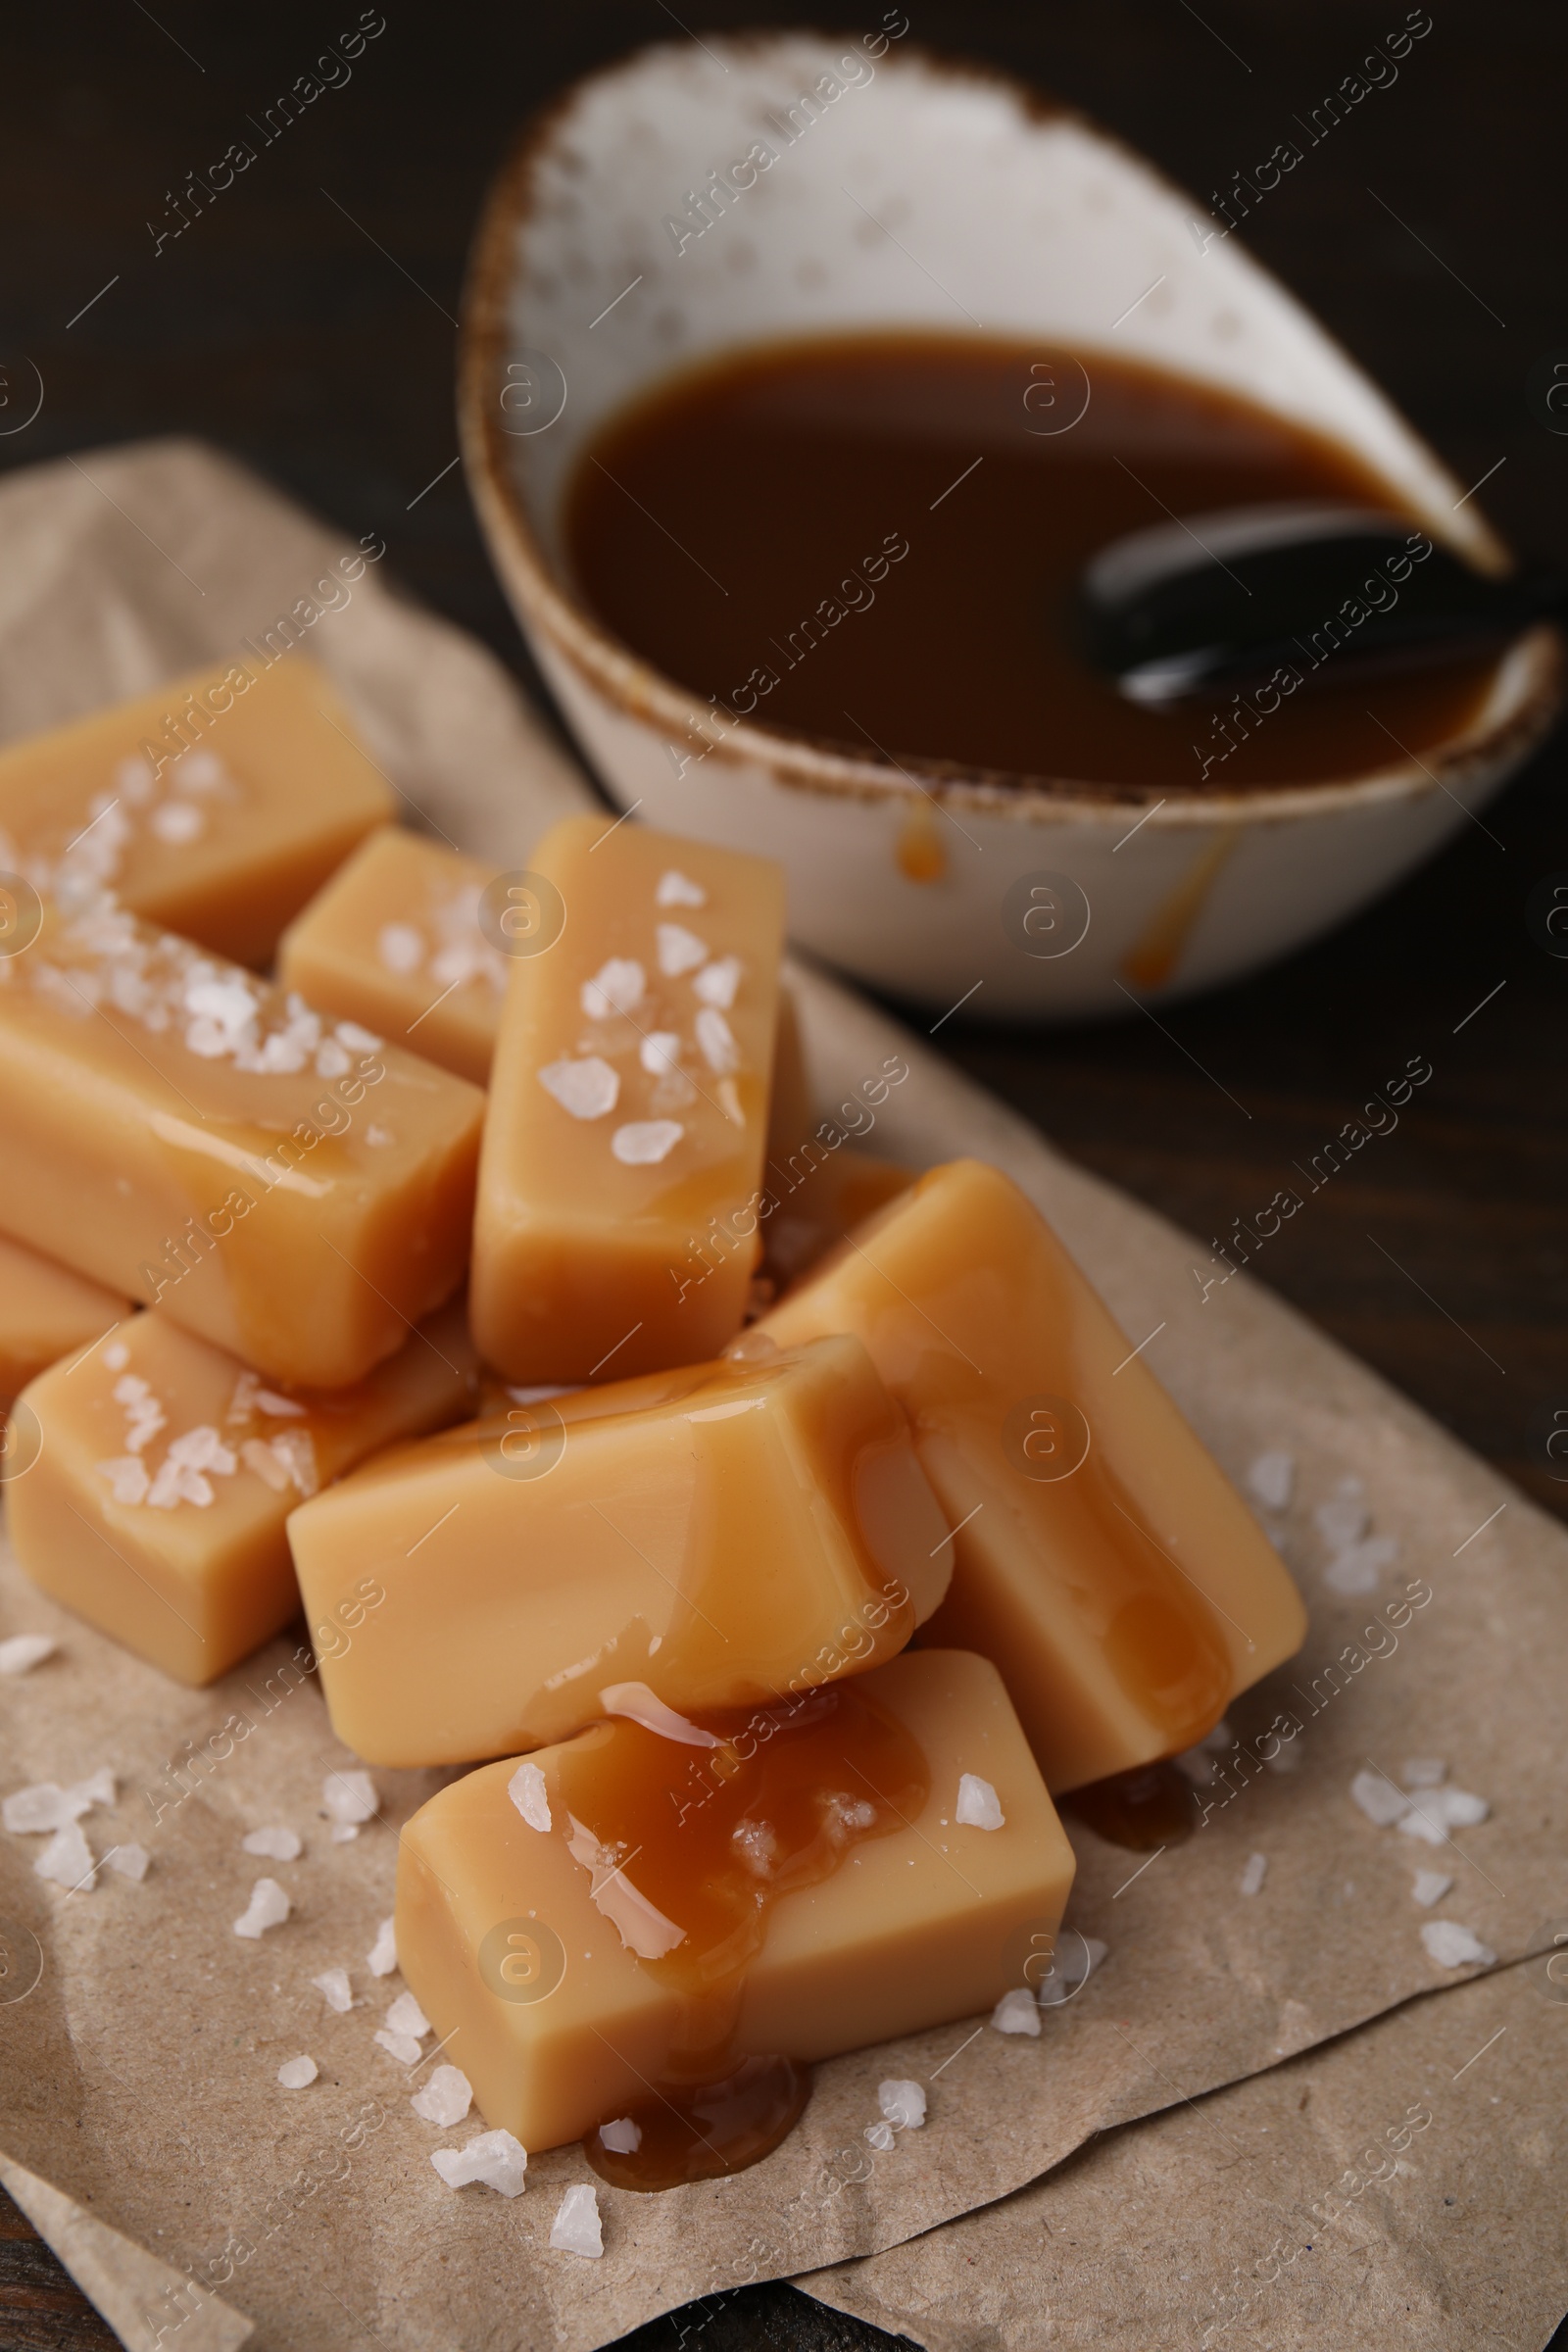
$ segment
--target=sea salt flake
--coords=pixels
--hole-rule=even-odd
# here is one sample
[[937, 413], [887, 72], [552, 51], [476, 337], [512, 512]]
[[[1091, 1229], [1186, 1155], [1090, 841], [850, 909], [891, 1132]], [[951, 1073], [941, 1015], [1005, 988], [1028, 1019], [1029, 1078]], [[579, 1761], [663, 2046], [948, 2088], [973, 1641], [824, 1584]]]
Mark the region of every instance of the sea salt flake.
[[305, 2087], [317, 2080], [318, 2072], [316, 2062], [309, 2055], [302, 2055], [282, 2063], [277, 2072], [277, 2081], [285, 2089], [297, 2089]]
[[296, 1832], [284, 1826], [265, 1826], [247, 1833], [241, 1840], [242, 1850], [250, 1855], [284, 1862], [296, 1859], [302, 1850], [302, 1840]]
[[216, 1499], [215, 1490], [205, 1475], [181, 1463], [171, 1453], [160, 1467], [147, 1495], [148, 1507], [170, 1510], [176, 1509], [182, 1500], [199, 1507], [211, 1507]]
[[239, 1449], [239, 1458], [247, 1469], [260, 1478], [273, 1493], [283, 1493], [289, 1488], [291, 1481], [289, 1466], [272, 1443], [253, 1438], [245, 1441]]
[[15, 1677], [26, 1673], [55, 1653], [58, 1645], [54, 1639], [39, 1635], [24, 1634], [11, 1637], [0, 1642], [0, 1677]]
[[1371, 1522], [1371, 1513], [1357, 1493], [1348, 1492], [1343, 1488], [1327, 1501], [1317, 1507], [1313, 1514], [1314, 1524], [1326, 1542], [1337, 1550], [1355, 1544], [1366, 1534]]
[[1449, 1788], [1426, 1789], [1410, 1803], [1399, 1823], [1400, 1831], [1435, 1846], [1447, 1842], [1447, 1834], [1451, 1829], [1474, 1827], [1488, 1818], [1491, 1809], [1486, 1799], [1463, 1790]]
[[1448, 1920], [1438, 1920], [1425, 1923], [1420, 1930], [1422, 1942], [1430, 1958], [1441, 1966], [1453, 1969], [1472, 1964], [1492, 1966], [1497, 1956], [1466, 1927]]
[[884, 2120], [864, 2128], [864, 2136], [871, 2146], [882, 2152], [890, 2151], [895, 2144], [895, 2133], [892, 2126]]
[[628, 1123], [615, 1130], [612, 1140], [612, 1153], [622, 1164], [632, 1166], [660, 1164], [682, 1139], [685, 1131], [682, 1124], [672, 1120], [662, 1119]]
[[139, 1842], [129, 1842], [112, 1847], [103, 1858], [103, 1865], [135, 1883], [139, 1883], [146, 1877], [152, 1856]]
[[377, 937], [377, 954], [384, 966], [398, 975], [407, 975], [416, 971], [424, 959], [425, 944], [420, 932], [413, 926], [405, 923], [393, 922], [382, 926]]
[[723, 1012], [711, 1006], [704, 1006], [696, 1015], [695, 1030], [698, 1044], [710, 1069], [719, 1077], [727, 1076], [738, 1068], [740, 1058], [738, 1046]]
[[994, 2009], [991, 2022], [995, 2029], [1003, 2034], [1039, 2036], [1042, 2031], [1037, 2002], [1032, 1992], [1026, 1987], [1012, 1989], [1004, 1994]]
[[1372, 1770], [1362, 1770], [1353, 1777], [1349, 1791], [1352, 1800], [1369, 1820], [1379, 1827], [1388, 1827], [1400, 1820], [1408, 1811], [1411, 1800], [1382, 1774]]
[[352, 1059], [346, 1049], [335, 1038], [323, 1041], [316, 1051], [315, 1059], [316, 1074], [326, 1081], [344, 1077], [352, 1067]]
[[398, 1966], [398, 1960], [395, 1934], [395, 1920], [390, 1917], [380, 1922], [374, 1943], [367, 1957], [367, 1963], [372, 1975], [379, 1978], [394, 1972]]
[[1052, 1971], [1038, 1988], [1037, 1999], [1042, 2007], [1059, 2005], [1072, 1997], [1108, 1956], [1108, 1947], [1102, 1940], [1071, 1933], [1065, 1937], [1058, 1955], [1054, 1955]]
[[596, 2190], [591, 2183], [575, 2183], [566, 2189], [551, 2227], [550, 2246], [597, 2259], [603, 2255], [602, 2224]]
[[709, 961], [710, 952], [707, 944], [689, 929], [677, 923], [660, 923], [657, 927], [658, 965], [663, 977], [674, 978], [703, 966]]
[[347, 2014], [354, 2005], [351, 1984], [347, 1969], [340, 1966], [328, 1969], [311, 1980], [314, 1986], [321, 1992], [331, 2010], [339, 2014]]
[[479, 2133], [461, 2150], [439, 2150], [432, 2152], [431, 2163], [447, 2185], [455, 2190], [471, 2183], [480, 2183], [511, 2199], [518, 2195], [524, 2188], [528, 2153], [512, 2133], [504, 2129]]
[[435, 2068], [423, 2089], [412, 2095], [410, 2103], [416, 2115], [439, 2128], [448, 2129], [463, 2121], [469, 2111], [472, 2100], [472, 2089], [467, 2078], [456, 2066], [444, 2064]]
[[376, 2031], [373, 2035], [374, 2042], [389, 2053], [397, 2062], [407, 2067], [416, 2065], [421, 2055], [419, 2041], [412, 2035], [398, 2033], [383, 2028]]
[[207, 819], [204, 810], [188, 802], [172, 800], [164, 803], [152, 812], [149, 822], [152, 830], [162, 841], [172, 846], [185, 846], [199, 839], [206, 830]]
[[576, 1059], [565, 1057], [541, 1068], [537, 1074], [539, 1083], [569, 1115], [580, 1120], [594, 1120], [611, 1112], [618, 1102], [620, 1078], [612, 1066], [598, 1055]]
[[520, 1763], [509, 1780], [508, 1793], [515, 1809], [527, 1825], [539, 1832], [549, 1832], [553, 1825], [545, 1779], [542, 1769], [535, 1763], [526, 1760]]
[[129, 1359], [128, 1347], [122, 1342], [116, 1341], [102, 1350], [101, 1360], [105, 1368], [113, 1372], [122, 1372]]
[[1402, 1786], [1411, 1790], [1436, 1788], [1442, 1786], [1446, 1777], [1447, 1767], [1445, 1760], [1434, 1758], [1409, 1758], [1400, 1765], [1398, 1777]]
[[1420, 1870], [1415, 1873], [1412, 1885], [1412, 1897], [1419, 1905], [1429, 1908], [1446, 1896], [1454, 1884], [1453, 1875], [1430, 1870]]
[[94, 1465], [96, 1473], [109, 1483], [114, 1503], [125, 1507], [139, 1505], [146, 1499], [152, 1482], [145, 1465], [137, 1455], [131, 1454], [102, 1461]]
[[85, 1780], [70, 1786], [66, 1794], [74, 1799], [84, 1800], [87, 1805], [110, 1806], [115, 1804], [118, 1792], [117, 1777], [110, 1767], [99, 1768]]
[[372, 1054], [379, 1050], [383, 1041], [374, 1033], [352, 1021], [339, 1021], [335, 1027], [334, 1034], [338, 1042], [352, 1053]]
[[899, 2130], [922, 2128], [925, 2122], [927, 2103], [925, 2087], [920, 2083], [910, 2080], [889, 2079], [878, 2084], [878, 2102], [883, 2118]]
[[1293, 1456], [1285, 1450], [1269, 1449], [1258, 1455], [1247, 1471], [1247, 1485], [1254, 1498], [1268, 1509], [1282, 1510], [1289, 1506], [1294, 1487], [1295, 1463]]
[[1239, 1882], [1239, 1890], [1245, 1896], [1254, 1896], [1261, 1891], [1268, 1868], [1267, 1856], [1259, 1852], [1254, 1852], [1250, 1855]]
[[1337, 1552], [1323, 1571], [1323, 1581], [1330, 1589], [1347, 1595], [1363, 1595], [1377, 1591], [1382, 1571], [1397, 1556], [1398, 1539], [1385, 1535], [1354, 1544]]
[[707, 904], [707, 893], [702, 887], [678, 869], [672, 868], [666, 870], [660, 880], [655, 892], [656, 904], [661, 907], [679, 906], [701, 907]]
[[374, 1818], [379, 1806], [378, 1793], [368, 1772], [355, 1769], [328, 1773], [322, 1784], [322, 1807], [328, 1818], [341, 1823], [357, 1825]]
[[75, 1821], [71, 1821], [55, 1831], [49, 1842], [34, 1864], [36, 1875], [69, 1890], [91, 1888], [95, 1882], [96, 1865], [84, 1835]]
[[727, 956], [707, 965], [692, 982], [694, 992], [703, 1003], [726, 1012], [733, 1006], [742, 971], [739, 959], [733, 956]]
[[54, 1833], [75, 1821], [92, 1807], [93, 1799], [76, 1789], [66, 1789], [52, 1783], [29, 1786], [12, 1793], [0, 1807], [0, 1820], [7, 1831], [17, 1834]]
[[677, 1031], [656, 1031], [643, 1038], [638, 1052], [641, 1068], [655, 1077], [669, 1077], [678, 1073], [682, 1041]]
[[965, 1773], [960, 1776], [954, 1819], [961, 1826], [971, 1826], [990, 1833], [1004, 1826], [1004, 1819], [996, 1790], [989, 1782], [973, 1774]]
[[616, 2153], [635, 2153], [640, 2147], [643, 2135], [641, 2128], [632, 2118], [628, 2117], [608, 2122], [599, 2128], [599, 2137], [605, 2149]]
[[406, 1991], [395, 1999], [386, 2013], [385, 2024], [391, 2032], [419, 2038], [433, 2031], [430, 2024], [413, 1993]]
[[643, 965], [635, 959], [612, 957], [606, 961], [596, 976], [582, 983], [580, 1001], [583, 1011], [591, 1019], [604, 1020], [615, 1013], [628, 1013], [642, 1001], [646, 988], [646, 977]]
[[343, 1822], [333, 1822], [329, 1831], [329, 1841], [334, 1844], [342, 1844], [357, 1840], [361, 1834], [361, 1825], [357, 1823]]
[[286, 1922], [290, 1915], [291, 1901], [284, 1889], [272, 1879], [264, 1876], [255, 1882], [246, 1911], [233, 1924], [233, 1933], [242, 1938], [259, 1939], [269, 1930]]

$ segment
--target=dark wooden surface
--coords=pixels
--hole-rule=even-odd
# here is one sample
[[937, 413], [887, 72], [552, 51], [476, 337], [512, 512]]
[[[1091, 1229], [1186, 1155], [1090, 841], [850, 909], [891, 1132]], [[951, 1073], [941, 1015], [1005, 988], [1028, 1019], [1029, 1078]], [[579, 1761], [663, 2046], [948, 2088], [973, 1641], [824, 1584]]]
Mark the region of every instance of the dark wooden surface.
[[[356, 534], [378, 528], [405, 582], [530, 674], [455, 471], [413, 503], [453, 457], [453, 334], [467, 234], [485, 183], [518, 117], [577, 72], [635, 43], [680, 34], [660, 0], [450, 9], [383, 0], [387, 23], [343, 88], [324, 94], [215, 205], [156, 255], [148, 224], [172, 225], [169, 195], [218, 157], [360, 12], [276, 0], [265, 11], [61, 0], [13, 19], [0, 99], [0, 174], [9, 238], [0, 466], [175, 429], [222, 442]], [[1568, 1487], [1549, 1478], [1538, 1424], [1568, 1393], [1568, 1094], [1562, 1061], [1568, 969], [1531, 942], [1524, 910], [1535, 883], [1568, 864], [1560, 741], [1489, 810], [1423, 872], [1360, 919], [1271, 972], [1164, 1017], [1175, 1044], [1146, 1020], [1059, 1035], [947, 1025], [939, 1042], [1071, 1152], [1207, 1239], [1253, 1211], [1413, 1053], [1436, 1073], [1395, 1136], [1370, 1147], [1270, 1245], [1256, 1271], [1550, 1508], [1568, 1516]], [[1560, 119], [1568, 76], [1568, 18], [1557, 0], [1431, 0], [1433, 23], [1390, 88], [1373, 92], [1252, 215], [1247, 238], [1390, 390], [1468, 485], [1490, 472], [1481, 502], [1520, 547], [1568, 559], [1568, 445], [1531, 414], [1525, 379], [1539, 358], [1568, 348]], [[1029, 73], [1138, 145], [1201, 197], [1261, 158], [1406, 15], [1403, 0], [1095, 1], [910, 0], [915, 35]], [[0, 2350], [111, 2341], [9, 2207], [0, 2220]], [[778, 2288], [686, 2315], [686, 2342], [837, 2346], [873, 2339]], [[832, 15], [681, 0], [692, 30]], [[43, 411], [24, 431], [5, 431], [30, 406], [28, 359], [44, 377]], [[637, 2341], [663, 2352], [682, 2328], [660, 2322]], [[869, 29], [881, 5], [841, 21]]]

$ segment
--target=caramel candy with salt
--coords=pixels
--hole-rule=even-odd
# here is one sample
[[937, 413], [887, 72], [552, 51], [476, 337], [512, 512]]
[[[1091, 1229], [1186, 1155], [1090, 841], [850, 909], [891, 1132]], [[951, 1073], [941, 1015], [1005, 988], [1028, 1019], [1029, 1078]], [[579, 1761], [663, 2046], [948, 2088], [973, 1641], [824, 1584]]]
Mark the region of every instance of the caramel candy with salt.
[[784, 911], [783, 875], [770, 861], [587, 815], [559, 823], [532, 854], [532, 877], [515, 910], [521, 930], [513, 966], [492, 1077], [475, 1221], [470, 1311], [480, 1353], [510, 1380], [530, 1384], [616, 1378], [714, 1356], [740, 1327], [756, 1261]]
[[828, 1331], [855, 1331], [911, 1421], [920, 1457], [956, 1532], [956, 1575], [930, 1638], [975, 1647], [998, 1663], [1051, 1788], [1063, 1791], [1181, 1751], [1213, 1726], [1232, 1697], [1294, 1653], [1305, 1636], [1305, 1611], [1287, 1570], [1226, 1479], [1039, 1213], [1003, 1174], [963, 1159], [934, 1170], [858, 1231], [757, 1326], [789, 1348]]
[[[813, 1787], [791, 1792], [787, 1730], [767, 1739], [782, 1710], [733, 1722], [716, 1750], [725, 1778], [710, 1776], [708, 1748], [618, 1719], [526, 1760], [498, 1762], [444, 1788], [408, 1823], [400, 1841], [395, 1924], [400, 1965], [421, 2007], [472, 2085], [486, 2123], [509, 2130], [532, 2152], [610, 2127], [609, 2144], [628, 2144], [618, 2118], [656, 2129], [657, 2097], [750, 2057], [812, 2061], [989, 2010], [1003, 1992], [1027, 1983], [1049, 1951], [1073, 1879], [1074, 1859], [996, 1669], [973, 1654], [919, 1649], [824, 1695], [876, 1710], [885, 1746], [900, 1734], [923, 1765], [924, 1793], [891, 1811], [900, 1792], [858, 1776], [855, 1739], [809, 1760]], [[745, 1924], [777, 1854], [774, 1820], [793, 1795], [814, 1799], [824, 1833], [837, 1835], [838, 1866], [767, 1903], [762, 1939], [736, 1984], [720, 1979], [707, 2002], [691, 1988], [707, 1958], [716, 1892]], [[723, 1860], [729, 1886], [699, 1875], [703, 1829], [723, 1805], [734, 1758], [758, 1786]]]
[[0, 1094], [7, 1110], [0, 1156], [0, 1230], [103, 1284], [164, 1308], [172, 1320], [273, 1377], [324, 1389], [354, 1383], [402, 1345], [411, 1324], [452, 1296], [466, 1265], [483, 1094], [464, 1081], [329, 1016], [102, 904], [71, 916], [48, 905], [33, 944], [0, 961]]
[[429, 1765], [478, 1760], [567, 1737], [598, 1714], [604, 1687], [637, 1680], [672, 1708], [753, 1704], [872, 1665], [896, 1652], [941, 1600], [952, 1565], [945, 1525], [904, 1423], [857, 1340], [837, 1338], [785, 1353], [764, 1343], [759, 1355], [561, 1394], [385, 1455], [294, 1513], [288, 1533], [312, 1622], [365, 1577], [376, 1578], [390, 1596], [375, 1645], [321, 1664], [322, 1690], [338, 1737], [371, 1764]]
[[132, 1313], [129, 1300], [0, 1236], [0, 1412], [6, 1409], [32, 1379], [63, 1357], [75, 1353]]
[[283, 927], [368, 830], [392, 814], [392, 792], [361, 747], [348, 714], [320, 668], [296, 652], [265, 670], [256, 658], [179, 678], [143, 697], [0, 751], [0, 867], [20, 873], [41, 895], [74, 906], [107, 890], [143, 919], [248, 965], [268, 964]]
[[482, 935], [478, 905], [494, 869], [393, 824], [370, 835], [289, 927], [278, 949], [278, 980], [317, 1006], [365, 1024], [481, 1087], [488, 1081], [510, 961]]
[[[284, 1526], [290, 1509], [379, 1448], [461, 1420], [471, 1408], [477, 1377], [461, 1298], [431, 1317], [363, 1383], [330, 1392], [272, 1387], [231, 1355], [182, 1331], [161, 1309], [135, 1316], [83, 1356], [55, 1365], [25, 1392], [37, 1458], [6, 1487], [10, 1534], [20, 1564], [36, 1585], [130, 1649], [186, 1685], [209, 1684], [289, 1621], [301, 1605]], [[379, 1590], [364, 1579], [312, 1633], [323, 1654], [380, 1604]]]

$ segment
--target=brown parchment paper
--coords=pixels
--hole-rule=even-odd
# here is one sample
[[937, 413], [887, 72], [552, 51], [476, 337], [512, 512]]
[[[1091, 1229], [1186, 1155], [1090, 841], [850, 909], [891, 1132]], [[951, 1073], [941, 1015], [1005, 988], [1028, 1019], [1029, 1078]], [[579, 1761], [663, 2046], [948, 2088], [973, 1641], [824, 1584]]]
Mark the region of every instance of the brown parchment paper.
[[[322, 1775], [346, 1762], [292, 1635], [203, 1694], [183, 1692], [51, 1607], [0, 1559], [0, 1633], [57, 1633], [62, 1653], [0, 1692], [0, 1789], [114, 1767], [122, 1801], [83, 1824], [94, 1849], [138, 1838], [154, 1855], [149, 1877], [65, 1896], [32, 1874], [38, 1840], [0, 1836], [0, 1913], [38, 1938], [43, 1970], [27, 1998], [0, 2006], [0, 2151], [228, 2300], [270, 2347], [595, 2346], [696, 2293], [877, 2252], [1022, 2186], [1098, 2132], [1254, 2073], [1454, 1978], [1425, 1954], [1422, 1920], [1454, 1918], [1507, 1960], [1536, 1948], [1567, 1902], [1561, 1696], [1568, 1660], [1562, 1531], [1266, 1293], [1238, 1279], [1201, 1301], [1182, 1236], [1052, 1153], [1035, 1133], [846, 991], [804, 970], [797, 979], [823, 1111], [898, 1054], [909, 1066], [863, 1140], [914, 1166], [972, 1151], [1008, 1169], [1054, 1220], [1121, 1318], [1150, 1360], [1234, 1476], [1270, 1446], [1296, 1456], [1297, 1494], [1278, 1531], [1313, 1612], [1303, 1658], [1232, 1711], [1250, 1755], [1197, 1836], [1147, 1866], [1074, 1826], [1081, 1870], [1068, 1919], [1111, 1947], [1107, 1963], [1033, 2042], [967, 2021], [823, 2067], [806, 2122], [768, 2162], [734, 2180], [649, 2198], [600, 2188], [607, 2252], [597, 2264], [547, 2247], [562, 2186], [588, 2175], [574, 2149], [536, 2156], [523, 2198], [445, 2189], [427, 2160], [477, 2127], [436, 2132], [409, 2108], [427, 2068], [404, 2070], [370, 2039], [399, 1979], [372, 1980], [364, 1959], [391, 1903], [397, 1831], [439, 1776], [380, 1772], [381, 1814], [354, 1843], [332, 1844], [318, 1810]], [[11, 734], [146, 686], [295, 616], [302, 643], [333, 673], [387, 772], [426, 822], [505, 865], [585, 789], [489, 656], [392, 594], [379, 564], [344, 600], [316, 586], [347, 544], [208, 450], [172, 442], [37, 470], [0, 491], [0, 733]], [[1393, 1774], [1407, 1755], [1442, 1755], [1494, 1815], [1441, 1853], [1364, 1819], [1347, 1793], [1365, 1761]], [[1398, 1544], [1375, 1593], [1351, 1600], [1328, 1589], [1312, 1513], [1347, 1476], [1362, 1479], [1375, 1532]], [[862, 2138], [888, 2074], [930, 2083], [930, 2122], [878, 2156]], [[283, 1882], [295, 1915], [258, 1944], [231, 1935], [256, 1876]], [[239, 1850], [246, 1830], [281, 1821], [306, 1837], [297, 1864], [259, 1863]], [[1259, 1767], [1256, 1736], [1287, 1705], [1299, 1723], [1288, 1775]], [[1453, 1893], [1431, 1914], [1410, 1900], [1415, 1867], [1452, 1870]], [[341, 1963], [362, 2005], [334, 2016], [310, 1979]], [[177, 1804], [173, 1769], [216, 1735], [216, 1761]], [[309, 2091], [281, 2092], [277, 2065], [308, 2052], [321, 2070]], [[1238, 1891], [1251, 1853], [1268, 1861], [1260, 1895]]]
[[1104, 2136], [1015, 2195], [887, 2253], [796, 2281], [817, 2298], [939, 2352], [1033, 2352], [1082, 2342], [1104, 2352], [1540, 2352], [1568, 2306], [1568, 1985], [1551, 1983], [1540, 1958], [1404, 2007], [1340, 2040], [1218, 2093]]

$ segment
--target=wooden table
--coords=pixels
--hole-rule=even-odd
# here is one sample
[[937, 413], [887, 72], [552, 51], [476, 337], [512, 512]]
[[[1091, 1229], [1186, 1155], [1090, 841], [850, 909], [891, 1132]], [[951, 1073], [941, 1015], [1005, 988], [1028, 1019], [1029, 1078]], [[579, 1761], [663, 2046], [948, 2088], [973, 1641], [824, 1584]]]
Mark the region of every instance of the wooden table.
[[[315, 6], [210, 12], [187, 0], [107, 9], [58, 0], [12, 26], [0, 165], [25, 241], [12, 246], [0, 466], [19, 465], [141, 435], [189, 430], [228, 446], [354, 533], [379, 529], [404, 581], [532, 676], [476, 534], [455, 456], [452, 349], [466, 239], [482, 190], [518, 117], [580, 70], [639, 42], [680, 34], [662, 0], [446, 11], [385, 0], [387, 24], [352, 69], [179, 234], [172, 197], [312, 64], [331, 26]], [[1209, 1001], [1075, 1034], [946, 1026], [940, 1044], [1068, 1151], [1208, 1241], [1265, 1200], [1414, 1053], [1436, 1072], [1394, 1135], [1362, 1152], [1270, 1245], [1257, 1273], [1551, 1509], [1568, 1514], [1543, 1449], [1543, 1425], [1568, 1397], [1568, 1095], [1562, 1062], [1568, 969], [1532, 942], [1524, 913], [1533, 885], [1568, 862], [1563, 752], [1557, 744], [1429, 867], [1328, 941]], [[1481, 14], [1433, 0], [1433, 28], [1250, 218], [1246, 238], [1390, 390], [1518, 546], [1568, 552], [1568, 439], [1548, 431], [1526, 401], [1531, 365], [1568, 344], [1560, 288], [1566, 202], [1559, 158], [1568, 18], [1554, 0], [1510, 0]], [[915, 11], [915, 35], [1031, 74], [1141, 148], [1201, 198], [1263, 156], [1406, 15], [1402, 6], [1321, 0], [1309, 11], [1225, 0], [1098, 0], [1091, 10], [1021, 0], [938, 0]], [[26, 2232], [0, 2237], [0, 2350], [111, 2340]], [[872, 2340], [772, 2288], [710, 2320], [706, 2344]], [[816, 10], [682, 3], [691, 29], [814, 19]], [[30, 405], [30, 358], [46, 395], [35, 422], [6, 434]], [[645, 2332], [650, 2352], [681, 2335], [662, 2322]]]

